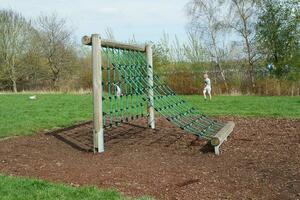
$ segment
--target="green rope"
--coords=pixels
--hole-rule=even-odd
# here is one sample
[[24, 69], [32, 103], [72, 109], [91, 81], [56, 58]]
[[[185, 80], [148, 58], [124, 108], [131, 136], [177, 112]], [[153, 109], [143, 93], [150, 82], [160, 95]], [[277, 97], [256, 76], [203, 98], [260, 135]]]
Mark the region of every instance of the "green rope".
[[[117, 126], [122, 122], [128, 121], [139, 117], [143, 117], [146, 110], [147, 103], [149, 104], [148, 90], [152, 89], [154, 93], [153, 97], [155, 110], [171, 122], [182, 129], [201, 137], [209, 139], [219, 130], [225, 125], [209, 118], [196, 109], [192, 107], [174, 93], [158, 76], [154, 74], [153, 79], [153, 86], [149, 85], [147, 76], [149, 69], [152, 73], [153, 69], [152, 66], [147, 66], [146, 56], [142, 52], [109, 48], [104, 48], [102, 53], [106, 54], [106, 75], [107, 89], [103, 88], [106, 90], [108, 98], [103, 98], [109, 101], [109, 105], [104, 112], [107, 116], [104, 117], [109, 119], [110, 126]], [[121, 89], [122, 93], [120, 97], [116, 96], [117, 86]]]

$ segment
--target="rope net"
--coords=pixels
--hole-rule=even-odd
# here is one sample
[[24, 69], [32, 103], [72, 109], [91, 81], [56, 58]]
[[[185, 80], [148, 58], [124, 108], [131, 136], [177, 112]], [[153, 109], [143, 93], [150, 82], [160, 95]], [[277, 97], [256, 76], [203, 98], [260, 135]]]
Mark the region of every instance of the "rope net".
[[102, 47], [102, 64], [103, 110], [103, 120], [104, 128], [111, 128], [115, 126], [118, 126], [122, 123], [142, 117], [147, 117], [147, 106], [151, 106], [149, 96], [149, 90], [153, 89], [154, 108], [156, 112], [160, 114], [173, 124], [188, 132], [193, 134], [201, 138], [211, 139], [225, 124], [221, 123], [206, 116], [198, 110], [191, 106], [184, 100], [176, 95], [174, 91], [165, 84], [157, 75], [153, 74], [153, 86], [150, 85], [148, 81], [148, 70], [153, 70], [152, 67], [147, 65], [145, 54], [138, 51], [113, 48], [108, 48]]

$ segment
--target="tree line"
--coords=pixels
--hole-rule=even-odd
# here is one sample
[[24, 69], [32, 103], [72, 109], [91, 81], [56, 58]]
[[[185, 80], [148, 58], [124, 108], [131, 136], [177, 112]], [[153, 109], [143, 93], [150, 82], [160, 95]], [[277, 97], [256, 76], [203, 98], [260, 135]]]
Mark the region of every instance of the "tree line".
[[77, 70], [80, 64], [80, 54], [73, 40], [72, 30], [67, 27], [66, 20], [55, 15], [41, 16], [33, 21], [25, 19], [21, 14], [10, 10], [0, 10], [0, 89], [5, 90], [10, 89], [16, 93], [19, 89], [39, 89], [46, 88], [57, 89], [61, 79], [65, 80], [78, 74]]
[[[213, 80], [213, 84], [220, 93], [230, 93], [233, 89], [238, 92], [253, 93], [261, 93], [263, 87], [276, 85], [276, 91], [285, 89], [279, 87], [294, 85], [291, 94], [300, 89], [300, 25], [300, 4], [298, 0], [191, 0], [185, 7], [187, 17], [190, 21], [187, 25], [187, 40], [182, 40], [176, 36], [171, 38], [167, 33], [163, 34], [160, 41], [153, 42], [155, 71], [178, 92], [190, 94], [197, 92], [202, 83], [202, 73], [208, 71]], [[56, 15], [42, 15], [34, 19], [25, 19], [21, 13], [5, 9], [0, 11], [0, 90], [11, 90], [15, 92], [22, 90], [67, 90], [90, 89], [91, 85], [90, 51], [74, 40], [74, 31], [68, 25], [66, 20]], [[115, 39], [112, 29], [108, 28], [105, 35], [109, 39]], [[137, 43], [134, 36], [126, 42]], [[189, 83], [182, 88], [182, 82]]]
[[[191, 86], [184, 92], [184, 89], [178, 89], [183, 93], [193, 93], [195, 87], [199, 87], [201, 83], [202, 73], [206, 71], [211, 72], [215, 79], [214, 84], [220, 89], [220, 93], [230, 93], [233, 89], [245, 93], [263, 93], [261, 88], [267, 85], [274, 86], [276, 91], [271, 94], [281, 94], [280, 90], [284, 90], [283, 85], [294, 86], [290, 88], [296, 88], [285, 94], [294, 94], [294, 90], [299, 95], [300, 85], [300, 2], [297, 0], [218, 0], [214, 1], [208, 0], [190, 0], [186, 7], [186, 12], [189, 19], [187, 30], [188, 41], [182, 42], [176, 37], [172, 39], [165, 33], [160, 42], [156, 44], [157, 52], [156, 56], [157, 66], [161, 66], [165, 73], [174, 75], [174, 79], [168, 81], [177, 88], [183, 87], [180, 85], [176, 85], [175, 82], [189, 82]], [[192, 77], [196, 77], [194, 82]], [[270, 84], [265, 83], [269, 80]], [[268, 90], [264, 93], [268, 94]]]

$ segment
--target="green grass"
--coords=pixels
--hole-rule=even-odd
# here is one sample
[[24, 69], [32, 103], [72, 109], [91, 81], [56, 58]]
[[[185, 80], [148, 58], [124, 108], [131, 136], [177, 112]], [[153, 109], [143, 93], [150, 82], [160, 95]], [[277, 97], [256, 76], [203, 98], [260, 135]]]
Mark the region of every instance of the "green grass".
[[265, 117], [288, 118], [300, 118], [300, 97], [278, 96], [228, 96], [214, 96], [211, 101], [204, 101], [203, 97], [194, 95], [195, 96], [181, 96], [189, 102], [196, 108], [197, 108], [204, 113], [214, 116], [227, 116], [254, 117]]
[[[91, 95], [85, 94], [38, 94], [36, 100], [28, 100], [29, 94], [6, 94], [0, 96], [0, 138], [11, 136], [31, 134], [46, 129], [52, 129], [58, 127], [62, 127], [70, 125], [76, 122], [88, 120], [92, 118], [92, 102]], [[270, 117], [293, 118], [300, 118], [300, 97], [270, 97], [248, 96], [215, 96], [212, 101], [204, 101], [202, 96], [181, 96], [195, 107], [208, 115], [217, 116], [225, 116], [229, 115], [233, 116], [252, 117]]]
[[[67, 186], [60, 184], [55, 184], [44, 181], [32, 179], [22, 178], [13, 177], [0, 175], [0, 200], [23, 200], [27, 199], [58, 200], [72, 200], [76, 199], [81, 200], [124, 200], [129, 198], [122, 197], [119, 193], [111, 190], [101, 190], [94, 187], [75, 187]], [[150, 198], [139, 198], [139, 200], [145, 200]]]
[[36, 100], [29, 100], [29, 94], [8, 94], [6, 95], [0, 95], [0, 138], [9, 136], [30, 134], [46, 129], [54, 129], [52, 128], [67, 126], [80, 121], [91, 119], [92, 115], [92, 100], [90, 95], [61, 94], [38, 94]]

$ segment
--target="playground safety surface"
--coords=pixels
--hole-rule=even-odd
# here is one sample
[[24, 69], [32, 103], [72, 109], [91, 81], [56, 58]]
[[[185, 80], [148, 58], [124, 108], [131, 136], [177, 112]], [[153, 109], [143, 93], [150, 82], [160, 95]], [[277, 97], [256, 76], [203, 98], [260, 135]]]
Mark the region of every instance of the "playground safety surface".
[[235, 122], [236, 126], [228, 141], [221, 146], [221, 156], [215, 156], [206, 142], [201, 140], [197, 141], [193, 135], [186, 134], [163, 119], [157, 119], [157, 130], [147, 129], [141, 126], [146, 124], [144, 119], [135, 120], [133, 124], [125, 125], [106, 132], [105, 141], [105, 154], [94, 154], [88, 151], [91, 147], [91, 123], [87, 123], [65, 129], [47, 133], [42, 133], [31, 136], [24, 136], [0, 141], [0, 173], [45, 179], [51, 181], [70, 184], [74, 186], [93, 185], [103, 188], [110, 188], [115, 189], [129, 196], [151, 196], [157, 199], [291, 199], [300, 199], [300, 120], [253, 118], [232, 118], [220, 118], [225, 121], [231, 120]]

